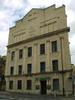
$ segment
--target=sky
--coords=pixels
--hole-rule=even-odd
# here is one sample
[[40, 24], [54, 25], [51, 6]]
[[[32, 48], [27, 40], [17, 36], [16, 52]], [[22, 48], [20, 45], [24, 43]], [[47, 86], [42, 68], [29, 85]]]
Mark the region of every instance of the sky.
[[75, 42], [74, 44], [75, 40], [75, 0], [0, 0], [0, 55], [6, 55], [7, 49], [8, 39], [9, 31], [10, 27], [13, 27], [14, 26], [16, 21], [23, 18], [25, 15], [26, 14], [33, 8], [42, 8], [50, 6], [54, 4], [56, 4], [56, 7], [62, 6], [64, 3], [66, 7], [67, 21], [67, 23], [70, 28], [69, 37], [70, 44], [70, 48], [71, 60], [72, 64], [75, 64]]

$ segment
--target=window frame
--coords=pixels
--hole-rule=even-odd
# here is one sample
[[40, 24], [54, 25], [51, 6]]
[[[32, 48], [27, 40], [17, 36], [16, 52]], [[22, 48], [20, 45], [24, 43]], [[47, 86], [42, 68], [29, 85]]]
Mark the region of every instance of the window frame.
[[46, 66], [46, 62], [44, 61], [42, 62], [40, 62], [40, 73], [44, 73], [46, 69], [45, 70]]
[[53, 41], [52, 42], [52, 53], [57, 52], [57, 40]]
[[31, 90], [32, 88], [32, 80], [27, 80], [27, 90]]
[[21, 90], [22, 88], [22, 80], [18, 80], [17, 83], [17, 89]]
[[40, 55], [44, 55], [45, 53], [45, 44], [43, 43], [44, 44], [40, 44]]
[[32, 47], [28, 47], [28, 57], [32, 57]]
[[22, 59], [23, 57], [23, 49], [20, 49], [19, 52], [19, 59]]

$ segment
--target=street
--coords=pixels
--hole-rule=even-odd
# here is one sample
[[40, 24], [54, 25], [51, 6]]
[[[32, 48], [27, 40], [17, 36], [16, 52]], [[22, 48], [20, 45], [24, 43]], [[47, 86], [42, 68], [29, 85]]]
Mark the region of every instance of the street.
[[59, 96], [55, 97], [46, 95], [30, 95], [24, 94], [20, 93], [22, 94], [18, 93], [10, 93], [4, 92], [0, 92], [0, 100], [75, 100], [75, 97], [65, 97]]

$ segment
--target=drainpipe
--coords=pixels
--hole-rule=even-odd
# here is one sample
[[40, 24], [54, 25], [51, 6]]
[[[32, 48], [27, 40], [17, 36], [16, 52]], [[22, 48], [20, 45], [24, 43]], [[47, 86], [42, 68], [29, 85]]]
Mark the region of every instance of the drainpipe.
[[64, 74], [63, 61], [63, 39], [65, 38], [61, 37], [60, 36], [60, 41], [61, 53], [61, 60], [62, 72], [62, 84], [63, 96], [65, 95], [64, 84]]

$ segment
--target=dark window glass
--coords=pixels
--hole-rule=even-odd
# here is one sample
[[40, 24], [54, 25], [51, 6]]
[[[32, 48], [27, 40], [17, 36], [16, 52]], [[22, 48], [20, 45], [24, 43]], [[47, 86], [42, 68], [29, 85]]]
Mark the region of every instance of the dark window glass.
[[32, 55], [32, 47], [28, 47], [28, 57], [31, 57]]
[[9, 89], [13, 89], [13, 81], [11, 81], [13, 80], [9, 81]]
[[31, 90], [32, 86], [32, 81], [31, 80], [27, 80], [27, 90]]
[[45, 54], [45, 44], [41, 44], [40, 47], [40, 54]]
[[13, 75], [14, 73], [14, 67], [12, 67], [14, 66], [10, 67], [10, 75]]
[[18, 68], [18, 74], [21, 75], [22, 73], [22, 65], [19, 65]]
[[55, 91], [59, 90], [59, 79], [53, 79], [53, 90]]
[[27, 73], [30, 74], [32, 73], [32, 64], [28, 64], [27, 67]]
[[52, 44], [52, 52], [57, 52], [57, 41], [53, 41]]
[[23, 50], [21, 48], [19, 51], [19, 58], [20, 60], [23, 56]]
[[17, 85], [17, 89], [22, 89], [22, 80], [18, 80]]
[[54, 60], [52, 61], [53, 71], [58, 71], [58, 60]]
[[45, 62], [40, 62], [40, 72], [45, 72]]
[[15, 54], [14, 50], [11, 54], [11, 60], [14, 60]]

